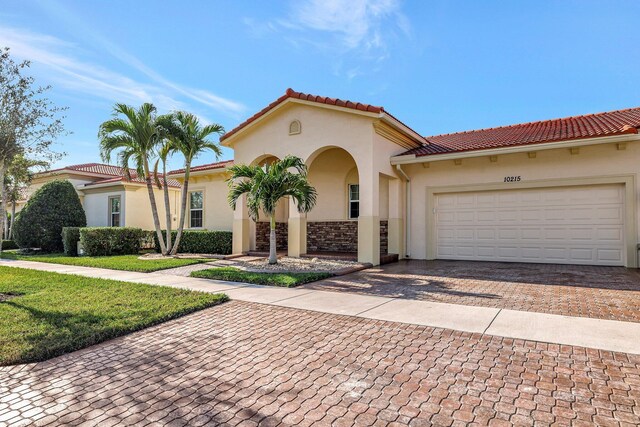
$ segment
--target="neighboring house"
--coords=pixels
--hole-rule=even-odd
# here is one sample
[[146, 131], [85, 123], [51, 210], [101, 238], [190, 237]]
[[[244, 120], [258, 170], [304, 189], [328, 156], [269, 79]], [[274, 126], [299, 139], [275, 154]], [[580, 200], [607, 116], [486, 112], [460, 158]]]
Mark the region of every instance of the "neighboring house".
[[[88, 226], [119, 226], [138, 227], [149, 230], [154, 228], [147, 188], [143, 180], [133, 174], [131, 181], [127, 180], [122, 169], [117, 166], [95, 163], [68, 166], [36, 174], [27, 190], [25, 198], [16, 203], [16, 211], [22, 209], [29, 196], [47, 182], [57, 179], [69, 180], [74, 186], [78, 193], [86, 214]], [[169, 180], [171, 211], [175, 212], [175, 208], [180, 196], [180, 184], [174, 180]], [[166, 223], [164, 205], [164, 198], [162, 190], [155, 188], [155, 194], [161, 223], [164, 228]], [[172, 220], [174, 225], [178, 223], [175, 213]]]
[[[234, 161], [239, 164], [262, 164], [291, 154], [303, 158], [309, 168], [309, 181], [318, 189], [318, 206], [304, 216], [285, 200], [277, 213], [278, 247], [293, 256], [312, 253], [333, 252], [355, 252], [360, 261], [378, 265], [383, 254], [395, 254], [409, 258], [636, 266], [639, 223], [637, 182], [640, 171], [640, 108], [428, 137], [423, 137], [381, 107], [304, 94], [288, 89], [284, 95], [225, 135], [221, 143], [234, 150]], [[190, 190], [190, 227], [233, 230], [233, 253], [266, 249], [268, 228], [265, 218], [256, 223], [250, 220], [243, 200], [233, 213], [227, 205], [226, 169], [229, 161], [194, 167]], [[172, 171], [170, 176], [179, 180], [184, 171]]]

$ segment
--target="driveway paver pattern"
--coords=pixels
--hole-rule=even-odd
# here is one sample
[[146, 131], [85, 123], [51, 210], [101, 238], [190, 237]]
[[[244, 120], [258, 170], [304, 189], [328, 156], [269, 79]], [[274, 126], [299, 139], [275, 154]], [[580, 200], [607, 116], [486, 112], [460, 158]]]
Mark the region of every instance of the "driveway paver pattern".
[[466, 305], [502, 308], [562, 315], [634, 322], [640, 322], [640, 272], [622, 267], [608, 267], [538, 264], [454, 261], [416, 261], [399, 262], [305, 285], [301, 288], [320, 290], [336, 291]]
[[640, 424], [640, 356], [511, 339], [244, 302], [234, 301], [39, 364], [0, 368], [0, 425], [243, 425], [340, 426], [403, 425], [553, 425], [604, 425], [627, 426]]

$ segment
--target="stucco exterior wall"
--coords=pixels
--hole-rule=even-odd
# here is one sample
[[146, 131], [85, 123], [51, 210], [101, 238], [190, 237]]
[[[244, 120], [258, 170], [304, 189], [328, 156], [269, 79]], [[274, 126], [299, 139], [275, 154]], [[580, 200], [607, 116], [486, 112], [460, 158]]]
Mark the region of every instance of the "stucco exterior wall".
[[[190, 177], [189, 192], [194, 191], [203, 191], [204, 205], [204, 228], [208, 230], [231, 231], [233, 220], [233, 211], [227, 202], [228, 186], [225, 180], [227, 176], [219, 171], [215, 171], [210, 174], [193, 176]], [[185, 225], [188, 227], [188, 217]]]
[[[87, 218], [88, 226], [108, 226], [109, 207], [108, 203], [109, 197], [121, 196], [122, 221], [120, 226], [137, 227], [147, 230], [153, 230], [154, 226], [148, 194], [146, 187], [138, 186], [125, 186], [119, 185], [102, 189], [85, 190], [83, 204]], [[179, 189], [170, 189], [170, 202], [172, 213], [172, 227], [176, 229], [178, 214], [176, 208], [179, 197]], [[155, 190], [155, 194], [161, 226], [166, 227], [164, 197], [162, 190]]]
[[[463, 159], [460, 165], [456, 165], [453, 160], [446, 160], [429, 163], [428, 167], [418, 164], [404, 165], [403, 168], [411, 179], [411, 219], [410, 230], [412, 237], [410, 249], [411, 257], [417, 259], [427, 259], [427, 245], [434, 239], [428, 226], [428, 212], [434, 208], [428, 203], [428, 190], [434, 188], [452, 186], [458, 189], [468, 188], [481, 190], [483, 186], [490, 186], [494, 189], [515, 189], [519, 186], [533, 184], [543, 188], [548, 183], [574, 185], [580, 183], [582, 178], [588, 179], [628, 175], [633, 177], [636, 183], [640, 172], [640, 142], [626, 143], [626, 149], [618, 150], [616, 144], [605, 144], [580, 147], [578, 154], [573, 154], [566, 148], [537, 151], [534, 159], [524, 152], [498, 156], [496, 162], [491, 162], [489, 156]], [[640, 209], [640, 197], [636, 186], [633, 199], [624, 201]], [[516, 183], [504, 182], [506, 176], [521, 176], [521, 181]], [[634, 236], [626, 236], [634, 246], [640, 239], [637, 231]], [[636, 229], [640, 230], [639, 217], [634, 218]], [[430, 159], [424, 158], [425, 162]]]
[[348, 153], [341, 149], [334, 148], [321, 153], [312, 163], [309, 169], [309, 181], [316, 189], [318, 194], [316, 207], [307, 215], [307, 221], [327, 221], [348, 220], [348, 184], [359, 184], [359, 180], [355, 161]]
[[101, 227], [109, 225], [109, 210], [108, 201], [110, 197], [121, 196], [121, 220], [125, 223], [120, 225], [129, 226], [125, 220], [128, 210], [124, 188], [120, 187], [119, 189], [113, 188], [109, 191], [97, 192], [93, 192], [89, 194], [85, 194], [83, 204], [87, 220], [87, 225], [91, 227]]
[[[29, 186], [26, 192], [27, 196], [27, 199], [36, 191], [40, 188], [46, 183], [57, 179], [60, 180], [67, 180], [71, 182], [73, 186], [77, 188], [77, 186], [86, 184], [94, 181], [96, 179], [88, 178], [80, 178], [74, 175], [62, 174], [39, 178], [40, 177], [36, 177]], [[16, 213], [22, 209], [26, 203], [25, 201], [21, 201], [16, 204]], [[82, 194], [79, 194], [81, 202], [83, 198]], [[9, 212], [11, 211], [10, 204], [9, 206]]]

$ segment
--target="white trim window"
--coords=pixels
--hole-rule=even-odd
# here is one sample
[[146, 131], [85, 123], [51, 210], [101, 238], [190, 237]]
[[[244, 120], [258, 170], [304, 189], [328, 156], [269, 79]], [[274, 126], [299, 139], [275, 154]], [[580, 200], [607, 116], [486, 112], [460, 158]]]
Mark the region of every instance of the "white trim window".
[[203, 191], [194, 191], [189, 193], [189, 228], [203, 228], [204, 223], [203, 208]]
[[114, 227], [121, 227], [121, 196], [111, 196], [108, 201], [109, 205], [109, 226]]
[[348, 194], [349, 198], [348, 203], [348, 219], [357, 219], [359, 216], [359, 184], [348, 184]]

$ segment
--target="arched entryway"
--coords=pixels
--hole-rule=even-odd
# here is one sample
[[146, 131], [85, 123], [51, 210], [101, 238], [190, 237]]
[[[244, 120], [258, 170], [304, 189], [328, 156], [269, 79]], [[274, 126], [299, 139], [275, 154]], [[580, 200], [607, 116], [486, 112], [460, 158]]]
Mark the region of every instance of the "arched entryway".
[[307, 241], [306, 246], [308, 254], [328, 254], [350, 256], [357, 259], [358, 243], [359, 191], [359, 177], [357, 163], [349, 152], [339, 147], [324, 147], [311, 155], [307, 160], [310, 183], [316, 188], [318, 195], [316, 207], [307, 214]]

